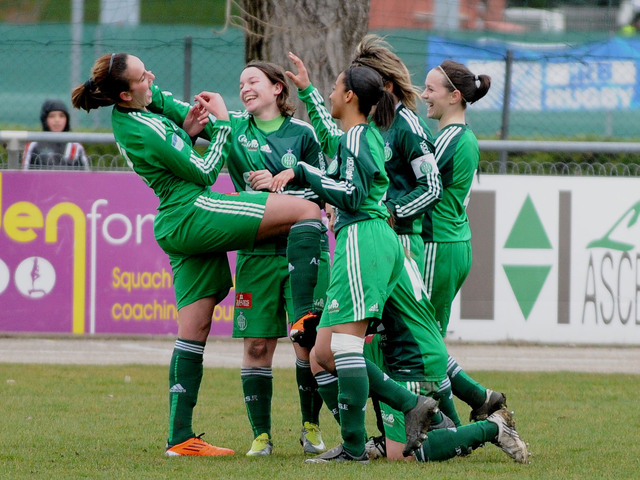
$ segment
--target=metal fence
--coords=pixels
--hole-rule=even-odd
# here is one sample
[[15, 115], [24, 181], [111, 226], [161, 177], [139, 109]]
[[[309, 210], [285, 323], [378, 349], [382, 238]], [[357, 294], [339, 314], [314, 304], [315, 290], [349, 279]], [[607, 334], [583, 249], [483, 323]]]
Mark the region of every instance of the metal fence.
[[[469, 65], [475, 73], [485, 73], [492, 76], [492, 88], [487, 96], [468, 109], [468, 123], [480, 138], [628, 141], [640, 137], [640, 37], [621, 38], [608, 31], [550, 33], [501, 36], [484, 32], [453, 32], [437, 35], [432, 30], [380, 31], [409, 67], [417, 88], [421, 87], [428, 70], [445, 57], [453, 58]], [[139, 56], [156, 75], [156, 84], [187, 100], [194, 93], [207, 89], [221, 92], [231, 110], [241, 108], [238, 93], [238, 78], [244, 64], [244, 39], [242, 30], [231, 28], [221, 33], [210, 27], [141, 25], [137, 27], [84, 25], [78, 34], [78, 25], [0, 25], [0, 57], [8, 67], [0, 78], [0, 129], [40, 129], [39, 116], [40, 105], [47, 98], [60, 98], [69, 104], [71, 89], [88, 78], [92, 64], [99, 55], [115, 51], [125, 51]], [[89, 114], [72, 111], [72, 127], [74, 131], [110, 131], [108, 108]], [[282, 59], [282, 64], [289, 67], [288, 59]]]
[[[480, 172], [488, 174], [557, 175], [602, 176], [640, 176], [640, 142], [567, 142], [496, 140], [479, 140], [481, 154]], [[0, 130], [0, 142], [5, 145], [6, 151], [0, 154], [0, 169], [20, 169], [25, 142], [36, 141], [57, 141], [61, 142], [78, 141], [90, 152], [92, 145], [101, 145], [116, 151], [113, 133], [63, 133], [16, 131]], [[118, 153], [94, 153], [88, 155], [90, 168], [94, 171], [129, 171], [129, 168]], [[206, 142], [199, 140], [198, 145], [205, 146]]]

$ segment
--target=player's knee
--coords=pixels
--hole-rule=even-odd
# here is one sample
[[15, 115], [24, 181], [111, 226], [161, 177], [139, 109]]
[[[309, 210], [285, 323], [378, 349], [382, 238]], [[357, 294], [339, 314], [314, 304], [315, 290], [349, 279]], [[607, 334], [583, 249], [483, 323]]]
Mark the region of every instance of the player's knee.
[[248, 344], [245, 350], [248, 357], [253, 360], [261, 360], [267, 357], [268, 353], [268, 347], [266, 339], [258, 338], [248, 339]]

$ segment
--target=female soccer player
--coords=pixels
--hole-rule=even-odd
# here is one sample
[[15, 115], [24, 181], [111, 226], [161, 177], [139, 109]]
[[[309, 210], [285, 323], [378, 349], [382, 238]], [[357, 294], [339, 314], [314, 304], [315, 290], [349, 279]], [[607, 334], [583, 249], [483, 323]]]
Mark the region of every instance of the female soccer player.
[[[422, 235], [425, 242], [425, 265], [424, 278], [426, 287], [436, 311], [436, 318], [440, 325], [442, 337], [446, 336], [452, 302], [470, 271], [472, 258], [471, 235], [466, 209], [470, 198], [471, 184], [479, 163], [479, 151], [477, 139], [466, 123], [465, 114], [467, 104], [475, 102], [484, 97], [490, 88], [491, 80], [488, 75], [475, 75], [465, 65], [447, 59], [440, 65], [429, 71], [425, 81], [425, 89], [421, 96], [428, 104], [427, 117], [438, 120], [438, 133], [435, 141], [436, 155], [444, 188], [443, 199], [424, 217]], [[472, 407], [470, 419], [481, 420], [507, 403], [504, 394], [487, 389], [468, 376], [451, 356], [448, 362], [447, 373], [451, 381], [453, 393]]]
[[[270, 455], [273, 447], [271, 435], [271, 402], [273, 387], [272, 362], [278, 338], [287, 336], [287, 316], [293, 322], [296, 318], [291, 304], [289, 271], [286, 254], [287, 236], [283, 235], [254, 245], [253, 250], [240, 250], [237, 255], [236, 278], [236, 294], [233, 337], [244, 338], [244, 350], [241, 374], [244, 398], [254, 437], [248, 456]], [[269, 179], [281, 171], [303, 162], [325, 171], [326, 161], [312, 126], [291, 116], [295, 108], [289, 103], [289, 88], [283, 68], [272, 63], [254, 61], [246, 65], [240, 76], [240, 97], [246, 110], [238, 112], [230, 112], [232, 135], [232, 147], [227, 160], [228, 169], [237, 191], [255, 191], [250, 185], [249, 176], [254, 180]], [[319, 413], [323, 404], [309, 363], [310, 344], [293, 343], [296, 356], [296, 376], [302, 416], [300, 441], [306, 453], [322, 453], [325, 449], [319, 426]], [[323, 308], [329, 276], [330, 257], [326, 232], [322, 237], [322, 253], [319, 259], [319, 274], [314, 296], [314, 309], [319, 312]], [[318, 197], [311, 189], [303, 187], [287, 187], [282, 193], [310, 200], [320, 205]]]
[[[274, 177], [270, 188], [276, 192], [290, 182], [307, 183], [324, 200], [334, 206], [336, 245], [329, 289], [315, 347], [317, 357], [326, 369], [337, 373], [339, 413], [343, 444], [308, 461], [315, 462], [350, 461], [366, 462], [364, 412], [370, 386], [395, 402], [399, 410], [407, 414], [406, 430], [410, 449], [419, 446], [430, 419], [437, 410], [435, 400], [417, 396], [387, 379], [376, 366], [365, 361], [363, 354], [364, 335], [370, 322], [381, 318], [384, 305], [403, 274], [405, 267], [404, 251], [397, 236], [386, 222], [390, 214], [381, 201], [388, 186], [388, 178], [384, 169], [384, 143], [378, 131], [367, 123], [374, 104], [381, 110], [394, 102], [378, 103], [386, 93], [380, 75], [369, 67], [351, 66], [339, 75], [330, 98], [332, 103], [331, 116], [341, 121], [346, 133], [342, 133], [331, 120], [316, 89], [309, 83], [303, 63], [294, 54], [289, 56], [305, 75], [304, 81], [289, 72], [289, 76], [299, 88], [301, 97], [313, 97], [322, 107], [308, 109], [313, 124], [328, 120], [327, 131], [320, 135], [325, 153], [335, 156], [325, 175], [317, 169], [303, 163]], [[381, 128], [388, 128], [393, 117], [388, 111], [380, 117]]]
[[91, 79], [73, 89], [72, 98], [73, 107], [87, 110], [113, 105], [112, 124], [115, 138], [122, 155], [135, 172], [152, 188], [160, 201], [154, 224], [154, 234], [159, 245], [168, 255], [172, 267], [178, 311], [178, 335], [170, 365], [169, 380], [169, 431], [166, 454], [170, 456], [187, 455], [231, 455], [233, 450], [212, 446], [193, 433], [192, 419], [203, 371], [202, 360], [215, 305], [225, 297], [232, 284], [226, 251], [240, 249], [251, 249], [255, 243], [275, 235], [289, 234], [289, 262], [292, 266], [292, 288], [296, 312], [301, 318], [313, 305], [313, 291], [317, 275], [317, 265], [311, 260], [319, 257], [321, 229], [320, 210], [315, 203], [289, 196], [260, 193], [221, 194], [210, 190], [222, 166], [222, 160], [230, 148], [230, 125], [223, 100], [219, 95], [207, 92], [195, 97], [202, 103], [207, 103], [218, 115], [218, 121], [204, 126], [212, 141], [202, 157], [193, 147], [188, 133], [196, 133], [203, 128], [198, 121], [203, 107], [190, 108], [178, 102], [168, 102], [166, 116], [147, 110], [154, 96], [162, 103], [160, 91], [153, 83], [155, 77], [138, 57], [124, 53], [101, 56], [93, 65]]

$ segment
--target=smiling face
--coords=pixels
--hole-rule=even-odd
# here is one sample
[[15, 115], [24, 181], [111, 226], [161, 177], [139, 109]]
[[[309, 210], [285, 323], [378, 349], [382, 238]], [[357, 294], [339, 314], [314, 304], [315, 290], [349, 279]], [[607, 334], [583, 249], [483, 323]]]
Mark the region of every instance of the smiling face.
[[120, 93], [121, 99], [125, 102], [122, 104], [130, 108], [143, 109], [151, 103], [152, 97], [151, 86], [155, 77], [152, 72], [146, 69], [144, 63], [137, 57], [129, 55], [127, 59], [127, 68], [125, 75], [129, 82], [129, 91]]
[[453, 93], [446, 87], [447, 81], [444, 75], [438, 68], [430, 70], [425, 81], [425, 89], [420, 96], [426, 101], [428, 107], [427, 112], [427, 117], [440, 120], [448, 109], [452, 102]]
[[278, 82], [272, 83], [263, 71], [255, 67], [249, 67], [244, 69], [240, 77], [240, 98], [246, 110], [256, 117], [267, 120], [280, 114], [276, 101], [278, 96], [282, 91], [282, 85]]

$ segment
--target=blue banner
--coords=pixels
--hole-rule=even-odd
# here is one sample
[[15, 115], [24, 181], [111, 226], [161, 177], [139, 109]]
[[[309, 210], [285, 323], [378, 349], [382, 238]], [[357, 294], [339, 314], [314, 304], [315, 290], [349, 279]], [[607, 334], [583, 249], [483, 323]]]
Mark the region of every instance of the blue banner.
[[492, 76], [492, 87], [488, 95], [473, 106], [479, 110], [502, 110], [507, 51], [512, 52], [511, 109], [515, 111], [531, 111], [640, 110], [640, 83], [637, 76], [640, 71], [640, 39], [614, 38], [604, 41], [571, 46], [564, 44], [532, 44], [508, 42], [491, 39], [472, 42], [460, 42], [431, 35], [428, 40], [427, 55], [427, 66], [429, 70], [448, 58], [466, 64], [475, 74], [486, 74]]

